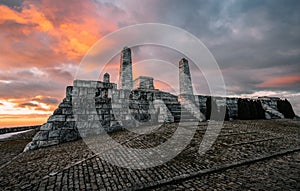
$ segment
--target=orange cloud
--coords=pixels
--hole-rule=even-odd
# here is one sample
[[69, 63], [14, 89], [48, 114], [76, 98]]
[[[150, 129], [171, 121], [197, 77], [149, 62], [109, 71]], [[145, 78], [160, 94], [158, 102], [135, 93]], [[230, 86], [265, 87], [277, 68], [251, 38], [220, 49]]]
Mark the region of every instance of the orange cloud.
[[300, 82], [300, 74], [297, 75], [289, 76], [276, 77], [269, 79], [262, 83], [257, 86], [259, 87], [280, 87], [285, 85], [289, 85]]
[[[29, 0], [23, 2], [21, 6], [16, 9], [4, 5], [0, 5], [0, 40], [1, 44], [0, 49], [0, 98], [1, 102], [0, 107], [0, 126], [17, 125], [37, 124], [37, 122], [45, 121], [49, 114], [56, 108], [58, 103], [63, 97], [65, 93], [65, 87], [72, 84], [73, 76], [81, 59], [92, 45], [104, 35], [117, 29], [118, 27], [119, 18], [123, 18], [124, 12], [117, 7], [111, 4], [85, 0], [61, 1], [54, 2], [50, 0], [45, 0], [37, 1]], [[29, 115], [26, 118], [23, 114]], [[28, 117], [33, 120], [25, 119]]]
[[[44, 31], [48, 31], [54, 28], [53, 27], [52, 23], [45, 17], [45, 15], [37, 10], [36, 7], [31, 4], [30, 4], [23, 8], [21, 12], [16, 11], [2, 5], [0, 5], [0, 24], [2, 24], [8, 21], [14, 21], [15, 23], [31, 25], [35, 30]], [[28, 34], [31, 32], [28, 30], [22, 31], [26, 34]]]
[[[100, 14], [98, 9], [95, 3], [91, 1], [61, 1], [53, 3], [53, 1], [44, 0], [40, 1], [24, 1], [21, 12], [0, 4], [0, 38], [1, 44], [0, 51], [5, 54], [0, 56], [0, 68], [15, 67], [20, 67], [20, 63], [26, 65], [45, 66], [54, 62], [74, 62], [78, 63], [92, 45], [104, 35], [118, 28], [117, 20], [110, 20]], [[3, 62], [10, 63], [4, 65]]]

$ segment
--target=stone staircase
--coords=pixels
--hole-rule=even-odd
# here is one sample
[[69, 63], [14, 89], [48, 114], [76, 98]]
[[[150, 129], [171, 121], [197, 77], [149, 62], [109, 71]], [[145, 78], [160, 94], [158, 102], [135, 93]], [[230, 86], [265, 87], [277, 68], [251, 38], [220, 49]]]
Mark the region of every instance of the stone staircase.
[[199, 112], [200, 114], [200, 111], [199, 110], [191, 112], [191, 109], [186, 108], [182, 105], [179, 103], [175, 103], [177, 104], [166, 104], [166, 105], [173, 116], [174, 118], [174, 122], [190, 122], [201, 121], [194, 116], [198, 116], [194, 113]]
[[199, 119], [198, 119], [189, 111], [185, 108], [183, 107], [181, 107], [181, 113], [180, 122], [199, 122]]
[[170, 103], [166, 104], [167, 107], [174, 118], [174, 122], [178, 122], [180, 121], [181, 113], [181, 107], [180, 103], [176, 102], [178, 103]]
[[169, 109], [166, 105], [162, 100], [154, 100], [153, 102], [154, 110], [157, 111], [158, 115], [157, 118], [159, 119], [157, 119], [159, 123], [161, 123], [165, 122], [170, 123], [174, 122], [174, 117], [172, 113], [171, 113]]

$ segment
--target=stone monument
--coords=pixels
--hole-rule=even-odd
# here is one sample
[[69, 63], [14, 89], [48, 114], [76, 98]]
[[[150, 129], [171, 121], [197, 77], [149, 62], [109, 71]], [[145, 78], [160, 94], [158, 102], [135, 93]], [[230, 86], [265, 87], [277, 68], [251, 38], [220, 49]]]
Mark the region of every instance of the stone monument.
[[121, 53], [120, 63], [119, 84], [119, 88], [121, 89], [125, 89], [132, 90], [133, 88], [132, 68], [132, 62], [131, 53], [131, 49], [127, 47], [124, 47]]
[[283, 100], [279, 98], [261, 97], [258, 99], [234, 98], [229, 98], [210, 96], [194, 95], [188, 60], [184, 58], [179, 61], [179, 82], [180, 94], [177, 96], [170, 93], [155, 89], [152, 77], [141, 76], [135, 80], [135, 85], [133, 88], [131, 50], [127, 46], [121, 51], [119, 78], [119, 88], [117, 88], [117, 84], [110, 82], [110, 75], [106, 72], [103, 77], [103, 81], [74, 80], [73, 86], [67, 86], [66, 91], [66, 95], [58, 107], [48, 119], [46, 123], [41, 126], [40, 130], [26, 147], [24, 151], [31, 150], [76, 140], [86, 136], [94, 136], [106, 132], [111, 132], [130, 127], [136, 128], [148, 122], [153, 123], [165, 123], [180, 122], [186, 120], [196, 122], [202, 121], [210, 119], [210, 114], [212, 109], [226, 111], [225, 119], [258, 119], [291, 118], [295, 117], [291, 104], [287, 100]]

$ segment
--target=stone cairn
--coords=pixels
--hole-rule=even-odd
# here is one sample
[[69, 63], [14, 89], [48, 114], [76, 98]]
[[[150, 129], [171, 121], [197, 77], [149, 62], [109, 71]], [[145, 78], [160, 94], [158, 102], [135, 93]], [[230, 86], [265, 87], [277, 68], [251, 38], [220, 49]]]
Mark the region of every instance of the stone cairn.
[[287, 100], [283, 100], [278, 98], [262, 97], [258, 99], [227, 98], [199, 95], [194, 95], [188, 60], [184, 58], [179, 61], [179, 77], [180, 95], [178, 96], [155, 89], [152, 77], [142, 76], [133, 81], [132, 76], [132, 61], [130, 48], [126, 47], [121, 51], [119, 90], [116, 83], [111, 83], [109, 74], [105, 73], [103, 77], [103, 81], [96, 81], [74, 80], [73, 86], [66, 87], [66, 96], [46, 122], [40, 127], [40, 131], [35, 135], [30, 143], [25, 147], [24, 151], [31, 150], [76, 140], [86, 136], [91, 136], [107, 132], [111, 132], [130, 127], [137, 127], [145, 124], [178, 122], [183, 120], [192, 121], [202, 121], [211, 119], [210, 114], [213, 108], [218, 111], [226, 111], [225, 119], [259, 119], [286, 118], [291, 118], [295, 117], [291, 104]]

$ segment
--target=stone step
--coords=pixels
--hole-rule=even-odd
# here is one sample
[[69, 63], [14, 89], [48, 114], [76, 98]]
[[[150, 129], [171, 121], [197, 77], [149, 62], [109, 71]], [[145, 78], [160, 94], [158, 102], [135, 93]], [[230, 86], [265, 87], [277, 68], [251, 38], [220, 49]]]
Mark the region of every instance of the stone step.
[[199, 122], [199, 120], [191, 118], [190, 119], [186, 118], [178, 120], [181, 122]]

